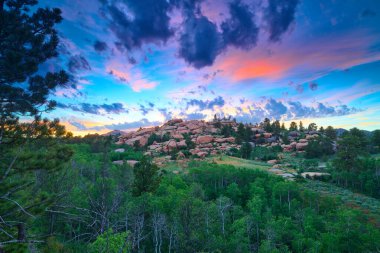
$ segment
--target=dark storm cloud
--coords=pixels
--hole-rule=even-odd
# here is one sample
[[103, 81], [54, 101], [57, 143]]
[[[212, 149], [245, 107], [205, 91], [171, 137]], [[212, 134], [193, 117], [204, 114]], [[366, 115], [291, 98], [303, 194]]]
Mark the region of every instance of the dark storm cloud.
[[124, 108], [123, 104], [119, 103], [105, 104], [98, 104], [82, 103], [75, 105], [71, 104], [67, 105], [62, 103], [58, 103], [56, 108], [67, 109], [72, 109], [70, 110], [91, 114], [102, 114], [104, 110], [106, 114], [112, 114], [129, 113], [128, 109]]
[[219, 33], [215, 24], [211, 22], [208, 18], [203, 16], [199, 17], [192, 16], [187, 18], [184, 25], [184, 31], [180, 38], [180, 46], [179, 53], [180, 57], [184, 59], [188, 63], [194, 67], [198, 69], [207, 66], [211, 66], [214, 62], [217, 56], [221, 51], [223, 47], [221, 34]]
[[111, 27], [121, 43], [126, 49], [140, 48], [142, 44], [151, 42], [156, 43], [166, 42], [173, 34], [173, 32], [169, 26], [170, 16], [169, 18], [168, 11], [170, 10], [171, 6], [169, 2], [165, 0], [126, 0], [124, 2], [131, 15], [127, 15], [121, 8], [120, 4], [115, 3], [108, 6], [108, 10], [112, 20]]
[[257, 42], [259, 29], [254, 22], [254, 14], [249, 10], [249, 6], [244, 4], [239, 1], [236, 1], [230, 4], [229, 9], [231, 18], [226, 21], [222, 23], [221, 27], [223, 31], [223, 35], [224, 41], [226, 45], [232, 45], [238, 48], [246, 49], [250, 49], [251, 47], [255, 46]]
[[287, 31], [290, 25], [294, 22], [296, 10], [299, 0], [269, 0], [268, 5], [265, 11], [265, 19], [268, 25], [269, 33], [269, 40], [275, 42], [280, 40], [282, 35]]
[[318, 88], [318, 84], [313, 82], [309, 83], [309, 88], [313, 91], [317, 90]]
[[374, 11], [369, 9], [366, 9], [362, 11], [360, 15], [362, 17], [373, 17], [377, 15], [378, 14]]
[[[201, 12], [201, 4], [204, 0], [134, 0], [114, 1], [102, 1], [104, 10], [109, 20], [109, 26], [119, 40], [116, 44], [119, 51], [138, 49], [145, 43], [165, 44], [171, 36], [178, 40], [179, 47], [177, 55], [190, 65], [198, 69], [212, 65], [219, 54], [231, 46], [241, 49], [248, 50], [256, 45], [260, 28], [255, 24], [255, 14], [251, 7], [239, 0], [235, 0], [229, 3], [229, 17], [219, 27]], [[269, 0], [268, 5], [264, 11], [264, 20], [268, 28], [271, 41], [278, 41], [294, 20], [298, 0]], [[176, 28], [170, 26], [170, 18], [174, 9], [180, 10], [184, 21]], [[136, 62], [132, 59], [132, 63]]]
[[68, 67], [69, 71], [73, 73], [77, 73], [78, 71], [87, 70], [91, 70], [91, 66], [90, 65], [84, 56], [80, 55], [74, 55], [69, 58]]
[[107, 50], [108, 47], [106, 43], [102, 41], [97, 40], [96, 42], [95, 40], [94, 46], [93, 44], [95, 50], [98, 52], [102, 52], [106, 50]]
[[187, 107], [192, 106], [199, 106], [200, 110], [211, 109], [213, 109], [214, 106], [217, 106], [222, 107], [225, 103], [224, 99], [220, 96], [219, 96], [212, 100], [208, 100], [204, 101], [205, 100], [191, 99], [191, 100], [187, 102]]

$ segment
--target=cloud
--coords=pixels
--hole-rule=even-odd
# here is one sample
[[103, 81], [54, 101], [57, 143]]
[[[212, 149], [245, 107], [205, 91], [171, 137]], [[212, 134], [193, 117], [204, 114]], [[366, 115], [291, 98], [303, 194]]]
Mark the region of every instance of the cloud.
[[148, 107], [146, 107], [143, 105], [141, 103], [139, 109], [142, 114], [143, 115], [145, 116], [147, 114], [151, 111], [153, 111], [153, 110], [152, 106]]
[[144, 118], [138, 121], [127, 122], [116, 124], [104, 125], [104, 129], [105, 128], [113, 130], [121, 130], [134, 129], [142, 127], [155, 126], [163, 124], [161, 123], [163, 122], [155, 121], [149, 121], [148, 119]]
[[101, 41], [97, 40], [96, 42], [95, 40], [94, 46], [93, 44], [95, 50], [98, 52], [102, 52], [106, 50], [107, 50], [108, 47], [106, 42]]
[[301, 94], [304, 92], [304, 88], [302, 84], [298, 84], [297, 86], [296, 84], [296, 91]]
[[83, 70], [87, 70], [87, 71], [91, 70], [91, 67], [89, 63], [84, 56], [80, 55], [74, 55], [69, 58], [68, 67], [69, 71], [73, 73], [76, 73]]
[[310, 82], [309, 85], [310, 90], [314, 91], [318, 89], [318, 84], [314, 82]]
[[143, 91], [141, 90], [151, 89], [155, 88], [158, 84], [158, 82], [148, 80], [138, 71], [134, 71], [133, 75], [130, 75], [128, 72], [122, 71], [116, 69], [108, 68], [108, 73], [113, 76], [120, 81], [126, 83], [131, 87], [133, 91], [138, 92]]
[[221, 51], [223, 47], [221, 34], [219, 33], [215, 24], [210, 21], [207, 17], [203, 16], [199, 17], [189, 16], [185, 22], [185, 27], [183, 32], [180, 38], [180, 43], [179, 56], [185, 60], [189, 64], [198, 69], [207, 66], [211, 66], [214, 62], [217, 56]]
[[282, 102], [274, 100], [275, 99], [269, 99], [266, 104], [265, 107], [268, 113], [268, 115], [274, 115], [276, 116], [283, 115], [287, 112], [287, 108]]
[[56, 108], [66, 109], [70, 109], [74, 111], [97, 115], [100, 114], [114, 114], [127, 113], [130, 111], [127, 109], [123, 107], [125, 106], [121, 103], [103, 104], [99, 104], [81, 103], [76, 105], [72, 104], [68, 104], [58, 103]]
[[165, 120], [165, 121], [169, 120], [173, 118], [172, 114], [173, 113], [167, 110], [169, 109], [163, 108], [159, 108], [158, 110], [163, 116]]
[[374, 11], [369, 9], [366, 9], [362, 11], [360, 15], [362, 18], [367, 17], [374, 17], [378, 14]]
[[247, 50], [255, 46], [257, 42], [259, 29], [254, 22], [254, 14], [249, 10], [249, 6], [244, 4], [239, 1], [235, 1], [229, 5], [231, 18], [222, 23], [221, 27], [223, 31], [224, 44], [231, 45], [243, 49]]
[[204, 101], [205, 100], [191, 99], [191, 100], [187, 102], [187, 108], [190, 106], [198, 106], [200, 110], [211, 109], [213, 109], [215, 105], [220, 107], [224, 106], [225, 102], [225, 100], [220, 96], [219, 96], [212, 100], [208, 100]]
[[284, 102], [271, 98], [259, 103], [251, 102], [251, 104], [247, 103], [247, 101], [235, 108], [234, 114], [228, 114], [224, 113], [226, 116], [231, 115], [239, 121], [247, 123], [257, 123], [263, 121], [265, 118], [283, 120], [292, 120], [310, 118], [317, 118], [341, 116], [357, 113], [362, 110], [353, 107], [349, 107], [346, 105], [331, 106], [323, 103], [317, 103], [314, 105], [306, 105], [298, 101], [292, 101]]
[[[109, 20], [109, 28], [114, 33], [118, 40], [115, 45], [120, 52], [141, 49], [144, 44], [153, 43], [157, 45], [165, 45], [172, 37], [177, 42], [170, 41], [170, 46], [179, 46], [177, 55], [190, 65], [197, 69], [212, 65], [217, 57], [230, 46], [240, 49], [249, 50], [257, 44], [260, 27], [254, 21], [262, 17], [267, 22], [257, 22], [261, 24], [267, 23], [271, 41], [278, 41], [294, 21], [295, 11], [299, 0], [270, 0], [263, 15], [254, 15], [261, 11], [253, 8], [254, 4], [247, 5], [244, 0], [221, 1], [220, 5], [226, 6], [226, 13], [215, 15], [216, 10], [207, 10], [205, 15], [201, 4], [208, 1], [202, 0], [126, 0], [122, 1], [103, 1], [104, 16]], [[215, 20], [215, 16], [228, 17], [224, 20]], [[105, 45], [98, 44], [98, 48], [103, 49]]]
[[83, 124], [79, 122], [72, 121], [68, 122], [79, 130], [84, 131], [89, 129]]
[[205, 119], [207, 115], [200, 113], [193, 113], [189, 114], [186, 114], [185, 116], [185, 120], [201, 120]]
[[275, 42], [280, 40], [282, 35], [287, 31], [290, 25], [294, 22], [296, 9], [299, 2], [299, 0], [269, 0], [268, 5], [265, 11], [265, 19], [267, 23], [269, 32], [269, 40]]
[[116, 2], [106, 7], [107, 8], [111, 17], [112, 21], [110, 26], [123, 46], [128, 49], [139, 48], [145, 43], [164, 43], [173, 35], [173, 31], [170, 29], [169, 24], [170, 18], [167, 12], [172, 8], [168, 1], [164, 0], [125, 0], [123, 5], [121, 2]]

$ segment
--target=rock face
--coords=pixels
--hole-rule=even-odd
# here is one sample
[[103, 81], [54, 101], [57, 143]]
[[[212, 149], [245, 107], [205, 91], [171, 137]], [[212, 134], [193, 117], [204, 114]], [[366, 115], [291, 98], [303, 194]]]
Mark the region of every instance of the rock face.
[[196, 140], [196, 143], [199, 144], [209, 143], [213, 141], [214, 139], [214, 137], [210, 135], [206, 135], [202, 136], [198, 136]]
[[[225, 120], [219, 120], [217, 125], [216, 122], [207, 122], [200, 120], [183, 121], [182, 119], [173, 119], [160, 126], [141, 128], [136, 131], [128, 132], [121, 135], [116, 143], [132, 146], [137, 144], [144, 149], [144, 154], [158, 158], [164, 159], [163, 155], [167, 156], [166, 161], [174, 157], [181, 159], [187, 158], [191, 155], [195, 155], [201, 158], [209, 155], [222, 154], [228, 153], [234, 149], [240, 149], [242, 144], [237, 144], [234, 137], [224, 137], [221, 133], [221, 127], [228, 126], [237, 131], [238, 125], [235, 121]], [[281, 135], [266, 132], [260, 125], [244, 125], [250, 127], [252, 132], [250, 143], [252, 147], [262, 146], [269, 147], [281, 146], [284, 152], [303, 152], [310, 141], [321, 135], [319, 132], [306, 132], [290, 131], [288, 136], [290, 143], [285, 145]], [[126, 152], [121, 148], [114, 151], [116, 152]], [[152, 144], [151, 139], [152, 134], [156, 135]], [[123, 161], [114, 161], [115, 164], [123, 163]], [[267, 162], [275, 165], [275, 160]]]
[[177, 148], [177, 144], [175, 140], [169, 140], [167, 144], [166, 143], [166, 148], [167, 148], [169, 152], [175, 150]]
[[305, 149], [307, 147], [308, 143], [297, 143], [296, 145], [296, 149], [297, 151], [301, 151]]

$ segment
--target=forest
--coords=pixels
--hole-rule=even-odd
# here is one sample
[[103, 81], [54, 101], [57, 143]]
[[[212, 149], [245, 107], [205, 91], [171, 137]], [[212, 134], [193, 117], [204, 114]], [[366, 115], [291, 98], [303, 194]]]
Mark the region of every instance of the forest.
[[[62, 20], [60, 9], [38, 9], [30, 13], [37, 0], [0, 1], [1, 26], [0, 39], [0, 253], [40, 252], [45, 253], [105, 252], [110, 253], [133, 252], [247, 252], [273, 253], [280, 252], [380, 252], [380, 215], [379, 211], [380, 185], [379, 161], [380, 129], [368, 136], [364, 131], [354, 128], [338, 136], [335, 128], [321, 129], [321, 138], [312, 141], [301, 156], [293, 158], [298, 175], [306, 171], [316, 161], [326, 161], [331, 177], [314, 180], [297, 176], [293, 182], [259, 168], [250, 168], [218, 163], [214, 160], [200, 160], [188, 152], [184, 152], [190, 158], [185, 171], [180, 172], [157, 166], [150, 156], [143, 155], [147, 146], [116, 145], [117, 137], [96, 134], [80, 137], [68, 132], [58, 119], [45, 119], [46, 113], [55, 109], [58, 103], [50, 99], [51, 92], [58, 88], [70, 85], [70, 77], [65, 71], [40, 73], [39, 65], [58, 55], [59, 38], [54, 26]], [[240, 123], [237, 130], [220, 126], [222, 135], [227, 138], [233, 136], [241, 145], [240, 149], [230, 150], [229, 156], [251, 161], [268, 161], [282, 152], [281, 148], [251, 147], [252, 134], [246, 125]], [[340, 196], [310, 186], [319, 182], [354, 194], [370, 200], [373, 206], [355, 205]], [[293, 122], [288, 129], [277, 121], [266, 120], [261, 124], [267, 132], [279, 134], [285, 144], [291, 131], [300, 130], [301, 125]], [[114, 160], [137, 160], [136, 166], [115, 164]], [[113, 150], [121, 147], [126, 150], [121, 155]], [[151, 134], [149, 145], [159, 138]], [[338, 144], [335, 152], [332, 145], [335, 140]], [[189, 149], [194, 144], [186, 138]], [[314, 131], [316, 124], [308, 126]]]

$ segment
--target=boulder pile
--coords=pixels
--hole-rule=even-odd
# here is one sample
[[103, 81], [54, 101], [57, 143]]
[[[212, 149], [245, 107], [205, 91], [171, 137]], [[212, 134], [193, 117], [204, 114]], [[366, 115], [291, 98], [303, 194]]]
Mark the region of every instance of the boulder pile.
[[[116, 143], [119, 144], [126, 144], [130, 146], [138, 146], [146, 148], [145, 155], [157, 157], [163, 155], [180, 159], [184, 158], [187, 153], [201, 158], [212, 155], [227, 153], [232, 149], [240, 149], [240, 145], [236, 143], [235, 137], [226, 137], [222, 135], [222, 127], [227, 125], [231, 127], [234, 131], [238, 131], [238, 125], [235, 121], [223, 120], [207, 122], [200, 120], [194, 120], [184, 121], [181, 119], [171, 119], [161, 126], [142, 128], [138, 130], [122, 134]], [[285, 144], [280, 136], [267, 132], [259, 125], [245, 125], [251, 127], [252, 133], [252, 142], [248, 142], [253, 146], [261, 146], [268, 147], [281, 146], [285, 152], [303, 152], [307, 146], [308, 142], [319, 136], [318, 132], [308, 132], [302, 133], [298, 131], [291, 131], [288, 136], [289, 144]], [[121, 152], [120, 148], [115, 152]]]

